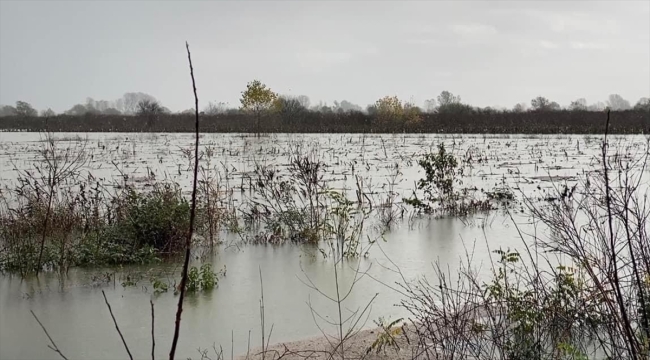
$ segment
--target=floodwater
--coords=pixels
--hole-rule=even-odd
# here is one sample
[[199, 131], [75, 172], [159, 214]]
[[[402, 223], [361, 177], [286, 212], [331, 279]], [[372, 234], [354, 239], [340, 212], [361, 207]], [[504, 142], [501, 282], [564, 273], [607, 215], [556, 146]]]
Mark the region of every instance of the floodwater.
[[[261, 137], [235, 134], [203, 134], [201, 144], [213, 147], [212, 163], [216, 166], [228, 169], [230, 186], [244, 186], [246, 175], [258, 164], [286, 165], [291, 151], [309, 151], [327, 164], [325, 176], [331, 187], [345, 191], [355, 199], [356, 175], [364, 179], [364, 189], [378, 197], [387, 191], [390, 175], [398, 164], [400, 173], [394, 190], [402, 196], [409, 196], [415, 182], [422, 176], [417, 166], [417, 157], [442, 142], [459, 158], [469, 160], [464, 164], [463, 186], [489, 190], [496, 186], [509, 185], [517, 195], [543, 199], [556, 184], [572, 183], [585, 174], [597, 170], [601, 139], [593, 136], [435, 135], [400, 134], [396, 135], [286, 135], [280, 134]], [[153, 266], [104, 269], [71, 269], [67, 275], [49, 274], [23, 280], [16, 276], [0, 275], [0, 359], [51, 359], [59, 356], [47, 347], [48, 339], [29, 311], [34, 311], [60, 349], [69, 359], [111, 359], [127, 357], [102, 295], [103, 290], [134, 358], [151, 358], [151, 299], [155, 307], [156, 357], [165, 357], [169, 352], [178, 297], [169, 292], [155, 295], [148, 280], [151, 274], [160, 278], [178, 275], [179, 263], [166, 263]], [[320, 335], [320, 327], [330, 334], [336, 330], [323, 320], [336, 319], [337, 305], [307, 285], [311, 282], [329, 297], [336, 294], [333, 262], [314, 249], [290, 244], [278, 247], [237, 244], [236, 238], [225, 234], [226, 241], [200, 261], [211, 261], [215, 270], [226, 267], [227, 272], [215, 290], [191, 295], [186, 299], [177, 358], [200, 358], [199, 349], [223, 348], [224, 354], [245, 354], [248, 347], [259, 347], [261, 340], [260, 309], [261, 288], [263, 284], [266, 337], [272, 343]], [[338, 269], [339, 285], [344, 291], [358, 279], [344, 304], [344, 314], [363, 308], [375, 297], [359, 324], [370, 328], [379, 316], [394, 319], [409, 315], [398, 305], [402, 297], [397, 284], [403, 280], [394, 270], [397, 266], [408, 281], [424, 276], [434, 280], [434, 262], [455, 278], [460, 261], [469, 262], [484, 276], [490, 275], [490, 251], [499, 248], [522, 249], [525, 240], [520, 238], [515, 223], [526, 233], [534, 231], [526, 215], [513, 210], [513, 218], [498, 212], [463, 220], [455, 218], [430, 219], [414, 218], [401, 221], [370, 249], [368, 257], [347, 261]], [[193, 138], [191, 134], [135, 134], [93, 133], [89, 134], [54, 134], [61, 144], [84, 145], [92, 157], [86, 169], [96, 178], [109, 183], [125, 172], [133, 179], [150, 178], [174, 180], [188, 190], [191, 183], [188, 158], [184, 154], [184, 149], [191, 149]], [[44, 137], [34, 133], [0, 133], [0, 185], [10, 184], [16, 178], [16, 170], [27, 170], [38, 156]], [[615, 136], [609, 142], [624, 154], [636, 154], [646, 151], [647, 138], [642, 136]], [[120, 283], [126, 277], [142, 279], [136, 286], [123, 287]], [[106, 281], [106, 273], [115, 274]]]

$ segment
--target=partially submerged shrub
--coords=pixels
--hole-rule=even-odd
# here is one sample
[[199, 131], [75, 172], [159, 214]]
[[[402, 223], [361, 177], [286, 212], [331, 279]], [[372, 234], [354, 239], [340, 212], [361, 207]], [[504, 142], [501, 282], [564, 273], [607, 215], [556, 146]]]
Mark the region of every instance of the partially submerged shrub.
[[257, 166], [252, 181], [253, 195], [249, 202], [249, 208], [244, 211], [244, 219], [251, 225], [258, 224], [262, 226], [262, 237], [273, 243], [283, 242], [288, 240], [299, 243], [317, 243], [320, 239], [320, 234], [324, 229], [324, 217], [321, 207], [324, 203], [325, 185], [323, 178], [324, 164], [313, 157], [296, 155], [291, 159], [288, 174], [282, 174], [278, 169], [266, 166]]
[[169, 184], [159, 184], [150, 192], [139, 192], [131, 188], [127, 190], [126, 195], [121, 199], [115, 220], [109, 233], [122, 238], [124, 242], [132, 245], [134, 249], [138, 249], [149, 246], [162, 253], [173, 253], [183, 249], [189, 223], [189, 202], [183, 198], [177, 185]]
[[[510, 201], [514, 200], [514, 194], [508, 188], [500, 188], [486, 193], [486, 199], [477, 199], [469, 196], [467, 189], [457, 190], [455, 186], [463, 184], [460, 178], [463, 173], [463, 168], [459, 164], [455, 156], [447, 151], [443, 143], [440, 143], [436, 153], [427, 153], [417, 162], [425, 173], [425, 177], [419, 180], [411, 198], [403, 198], [404, 203], [412, 206], [419, 212], [427, 214], [434, 214], [458, 216], [465, 216], [480, 212], [498, 209], [497, 204], [510, 205]], [[417, 192], [422, 192], [422, 197], [418, 197]]]
[[91, 199], [84, 193], [86, 186], [81, 186], [78, 193], [72, 189], [60, 193], [50, 204], [49, 226], [44, 227], [48, 204], [48, 197], [27, 188], [14, 192], [10, 198], [5, 198], [0, 213], [0, 241], [2, 248], [0, 255], [0, 270], [25, 273], [49, 269], [65, 270], [72, 266], [113, 265], [132, 263], [147, 263], [157, 260], [161, 255], [174, 253], [182, 249], [189, 224], [189, 206], [175, 184], [156, 184], [151, 191], [137, 190], [129, 185], [109, 201]]
[[75, 247], [74, 258], [70, 259], [72, 265], [81, 266], [113, 265], [130, 264], [146, 264], [158, 261], [160, 255], [153, 246], [147, 245], [138, 247], [126, 238], [119, 228], [109, 226], [100, 230], [95, 234], [90, 234], [85, 238]]
[[325, 226], [327, 239], [332, 240], [330, 244], [334, 245], [338, 257], [352, 258], [367, 255], [367, 251], [362, 250], [361, 242], [363, 235], [365, 221], [369, 214], [363, 208], [353, 207], [353, 202], [347, 198], [344, 194], [334, 191], [327, 191], [327, 197], [329, 206]]
[[206, 238], [211, 246], [212, 245], [220, 242], [219, 233], [224, 228], [235, 231], [238, 227], [238, 219], [236, 215], [236, 208], [233, 202], [232, 195], [232, 190], [228, 185], [228, 168], [224, 165], [225, 176], [223, 176], [217, 167], [213, 165], [214, 148], [207, 145], [201, 156], [201, 161], [204, 165], [200, 166], [197, 191], [196, 232]]
[[425, 171], [425, 177], [417, 181], [417, 190], [422, 191], [424, 198], [422, 199], [418, 198], [414, 190], [413, 198], [404, 199], [405, 202], [426, 213], [432, 213], [435, 209], [434, 203], [440, 203], [444, 206], [454, 202], [458, 199], [458, 193], [454, 191], [454, 183], [460, 183], [460, 179], [456, 175], [462, 175], [462, 169], [458, 170], [458, 163], [453, 154], [448, 153], [443, 143], [439, 144], [437, 153], [426, 153], [423, 158], [418, 161], [419, 166]]
[[[214, 272], [210, 263], [206, 263], [198, 268], [194, 266], [189, 269], [186, 288], [187, 292], [194, 292], [205, 291], [214, 289], [217, 285], [220, 277], [226, 276], [226, 266], [217, 273]], [[181, 290], [176, 288], [175, 294]]]
[[[249, 207], [243, 210], [244, 218], [250, 229], [256, 232], [248, 241], [259, 244], [278, 244], [289, 242], [319, 246], [323, 242], [340, 257], [354, 257], [366, 254], [361, 249], [361, 239], [363, 235], [364, 223], [369, 214], [365, 209], [354, 207], [354, 203], [341, 192], [330, 190], [323, 178], [325, 164], [317, 160], [314, 154], [306, 156], [297, 153], [292, 158], [286, 174], [277, 168], [265, 166], [257, 166], [251, 181], [252, 194], [250, 199], [244, 202]], [[321, 253], [326, 254], [321, 248]]]

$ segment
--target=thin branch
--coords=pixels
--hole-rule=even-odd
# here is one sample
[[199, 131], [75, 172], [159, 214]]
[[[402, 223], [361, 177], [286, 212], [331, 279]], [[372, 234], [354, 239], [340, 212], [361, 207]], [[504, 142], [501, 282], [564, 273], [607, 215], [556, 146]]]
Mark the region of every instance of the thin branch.
[[607, 152], [608, 144], [607, 139], [610, 120], [610, 111], [608, 108], [606, 125], [602, 149], [602, 156], [605, 191], [605, 201], [606, 205], [611, 255], [611, 260], [613, 268], [612, 274], [615, 293], [623, 321], [624, 332], [628, 339], [629, 350], [633, 359], [637, 359], [637, 354], [636, 343], [628, 316], [620, 285], [619, 275], [618, 277], [617, 254], [615, 244], [615, 237], [613, 227], [613, 217], [611, 205], [611, 199], [609, 177], [607, 157]]
[[115, 318], [110, 305], [107, 299], [104, 291], [102, 289], [102, 294], [104, 298], [106, 304], [115, 326], [118, 333], [128, 354], [130, 359], [133, 360], [133, 357], [123, 336]]
[[151, 310], [151, 331], [152, 341], [151, 356], [152, 360], [155, 360], [155, 338], [154, 327], [155, 319], [154, 308], [154, 304], [152, 300], [150, 300]]
[[262, 360], [266, 359], [265, 358], [265, 326], [264, 305], [263, 284], [262, 272], [261, 271], [261, 266], [259, 267], [260, 281], [261, 292], [260, 309], [261, 333], [262, 347], [263, 352], [262, 355]]
[[48, 345], [48, 347], [59, 354], [59, 356], [65, 360], [69, 360], [68, 359], [59, 349], [53, 340], [44, 326], [32, 310], [30, 310], [30, 311], [35, 319], [41, 327], [44, 332], [48, 338], [52, 345]]
[[181, 286], [176, 315], [175, 326], [171, 349], [169, 356], [169, 360], [174, 360], [177, 345], [180, 332], [181, 316], [183, 308], [183, 301], [185, 296], [191, 246], [191, 240], [193, 233], [195, 219], [196, 207], [197, 181], [199, 164], [199, 109], [197, 92], [190, 52], [188, 43], [186, 41], [186, 49], [187, 51], [193, 90], [195, 101], [195, 163], [193, 177], [193, 184], [191, 200], [190, 223], [186, 243], [185, 255], [182, 273]]

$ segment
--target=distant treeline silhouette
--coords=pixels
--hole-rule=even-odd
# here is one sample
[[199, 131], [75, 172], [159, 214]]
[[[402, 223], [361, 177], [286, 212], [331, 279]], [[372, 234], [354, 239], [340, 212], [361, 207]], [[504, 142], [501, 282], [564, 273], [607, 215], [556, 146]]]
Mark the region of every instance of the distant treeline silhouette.
[[[495, 111], [459, 113], [420, 113], [417, 121], [394, 119], [386, 119], [386, 115], [365, 113], [356, 111], [339, 113], [307, 111], [292, 114], [278, 113], [265, 114], [260, 120], [253, 114], [243, 113], [230, 113], [211, 115], [202, 115], [200, 132], [283, 133], [497, 133], [552, 134], [564, 133], [583, 134], [603, 133], [602, 112], [561, 110], [556, 111], [500, 112]], [[88, 114], [79, 116], [61, 115], [50, 117], [22, 116], [10, 116], [0, 118], [0, 131], [18, 131], [87, 132], [194, 132], [194, 120], [191, 114], [168, 114], [162, 113], [137, 116]], [[632, 134], [650, 133], [650, 112], [645, 110], [612, 111], [609, 133]]]

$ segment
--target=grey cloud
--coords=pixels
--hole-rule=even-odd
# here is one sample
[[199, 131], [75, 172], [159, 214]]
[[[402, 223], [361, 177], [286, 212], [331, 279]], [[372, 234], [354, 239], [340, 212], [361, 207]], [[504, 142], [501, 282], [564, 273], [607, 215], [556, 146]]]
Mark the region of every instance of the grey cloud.
[[391, 94], [421, 102], [448, 89], [474, 105], [511, 106], [541, 94], [564, 105], [582, 96], [590, 102], [604, 101], [610, 93], [618, 93], [632, 102], [650, 94], [650, 4], [642, 1], [619, 2], [549, 1], [482, 1], [196, 1], [123, 2], [101, 1], [0, 2], [0, 104], [10, 104], [22, 99], [41, 109], [50, 107], [60, 112], [90, 96], [96, 99], [114, 99], [129, 91], [150, 93], [172, 110], [183, 110], [192, 105], [183, 41], [188, 40], [194, 52], [200, 97], [235, 104], [247, 81], [258, 78], [280, 93], [292, 92], [309, 95], [314, 103], [344, 98], [359, 104], [373, 103], [379, 97]]

